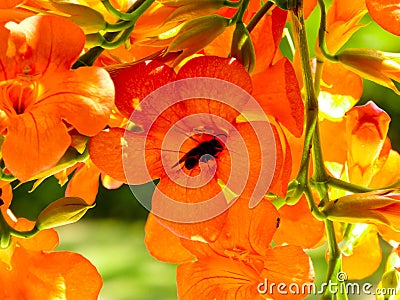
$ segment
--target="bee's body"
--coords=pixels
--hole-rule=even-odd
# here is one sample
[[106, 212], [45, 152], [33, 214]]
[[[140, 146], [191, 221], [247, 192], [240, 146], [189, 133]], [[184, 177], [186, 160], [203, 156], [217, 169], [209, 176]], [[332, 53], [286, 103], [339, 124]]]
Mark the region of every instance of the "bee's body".
[[206, 162], [211, 159], [217, 158], [217, 154], [221, 152], [224, 148], [220, 141], [215, 138], [209, 141], [202, 142], [197, 146], [185, 154], [173, 167], [175, 167], [180, 164], [184, 162], [184, 165], [186, 169], [190, 170], [197, 166], [201, 162]]

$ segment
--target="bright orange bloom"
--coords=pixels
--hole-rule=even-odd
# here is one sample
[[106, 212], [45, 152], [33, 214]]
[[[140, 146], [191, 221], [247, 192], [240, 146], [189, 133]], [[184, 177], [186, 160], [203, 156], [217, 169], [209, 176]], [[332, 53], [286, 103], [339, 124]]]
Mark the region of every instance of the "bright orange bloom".
[[[336, 177], [349, 182], [367, 187], [380, 188], [394, 184], [398, 180], [400, 173], [398, 166], [400, 162], [400, 155], [392, 149], [387, 134], [390, 118], [387, 114], [372, 102], [352, 108], [340, 122], [333, 122], [326, 120], [320, 123], [321, 139], [324, 159], [329, 171]], [[343, 259], [343, 268], [351, 279], [365, 278], [373, 273], [379, 265], [381, 260], [381, 250], [377, 246], [376, 227], [386, 241], [400, 241], [400, 235], [388, 226], [399, 228], [398, 201], [387, 199], [383, 201], [381, 206], [369, 207], [370, 204], [374, 205], [373, 199], [362, 199], [363, 194], [356, 194], [349, 196], [344, 196], [351, 199], [359, 196], [361, 208], [356, 208], [359, 205], [338, 201], [346, 205], [341, 209], [341, 216], [348, 216], [347, 221], [354, 223], [365, 223], [378, 225], [368, 227], [368, 233], [360, 235], [356, 234], [354, 240], [349, 244], [354, 248], [349, 251], [345, 251]], [[332, 199], [340, 198], [345, 195], [343, 191], [331, 188], [330, 195]], [[366, 249], [375, 249], [370, 251], [368, 267], [359, 267], [365, 259], [363, 255]], [[332, 132], [336, 132], [334, 145], [332, 145], [331, 136]], [[329, 206], [335, 206], [334, 201], [328, 203]]]
[[334, 0], [327, 14], [327, 22], [326, 41], [327, 47], [330, 52], [335, 53], [346, 43], [355, 32], [363, 26], [358, 23], [367, 12], [365, 4], [365, 0], [356, 0], [349, 2], [345, 0]]
[[398, 1], [394, 0], [366, 0], [366, 4], [369, 13], [372, 19], [379, 25], [386, 30], [396, 35], [400, 35], [399, 9], [399, 5]]
[[[379, 237], [377, 233], [377, 227], [362, 225], [358, 224], [353, 230], [354, 233], [359, 236], [356, 241], [352, 241], [347, 245], [344, 240], [340, 243], [342, 252], [342, 267], [350, 280], [360, 280], [372, 275], [376, 272], [380, 265], [382, 260], [382, 251], [380, 245]], [[341, 232], [339, 223], [334, 223], [338, 225], [336, 232]], [[342, 239], [341, 234], [338, 238]]]
[[65, 191], [65, 197], [77, 197], [83, 199], [88, 205], [92, 205], [95, 201], [98, 193], [99, 187], [99, 177], [103, 186], [108, 189], [116, 189], [122, 186], [122, 182], [115, 180], [109, 176], [101, 172], [93, 163], [89, 158], [85, 163], [79, 163], [73, 168], [74, 172], [73, 176], [68, 182], [67, 187]]
[[350, 182], [357, 184], [366, 185], [370, 183], [374, 173], [374, 165], [380, 154], [385, 141], [389, 126], [390, 118], [387, 113], [370, 101], [363, 106], [355, 107], [347, 113], [346, 131], [347, 135], [348, 153], [348, 158], [349, 178]]
[[[191, 60], [182, 67], [177, 74], [170, 68], [157, 61], [143, 62], [112, 73], [116, 88], [116, 105], [122, 114], [129, 118], [134, 110], [135, 124], [149, 129], [147, 134], [131, 132], [118, 128], [112, 128], [91, 139], [89, 150], [92, 160], [101, 170], [117, 180], [127, 181], [132, 184], [141, 184], [159, 178], [161, 179], [153, 196], [152, 211], [167, 211], [168, 207], [163, 207], [165, 195], [180, 203], [199, 203], [222, 194], [221, 181], [226, 184], [235, 167], [231, 159], [238, 159], [246, 170], [247, 156], [236, 156], [245, 148], [248, 152], [250, 171], [248, 175], [243, 170], [239, 180], [246, 184], [243, 190], [233, 192], [245, 194], [250, 198], [256, 186], [262, 170], [260, 166], [263, 151], [276, 152], [276, 166], [272, 186], [277, 185], [281, 176], [288, 177], [281, 170], [290, 166], [284, 165], [285, 159], [277, 130], [272, 129], [276, 145], [267, 142], [268, 137], [258, 135], [251, 123], [235, 121], [248, 100], [233, 94], [231, 90], [221, 91], [228, 103], [215, 102], [209, 99], [191, 99], [202, 88], [210, 89], [211, 87], [197, 86], [198, 90], [180, 90], [182, 98], [189, 99], [182, 102], [172, 104], [158, 114], [151, 105], [142, 108], [142, 100], [153, 91], [176, 79], [183, 79], [205, 77], [226, 80], [247, 91], [251, 91], [252, 86], [250, 77], [238, 62], [227, 58], [209, 57], [199, 57]], [[162, 222], [180, 236], [195, 237], [209, 241], [216, 239], [225, 220], [226, 212], [211, 220], [192, 224], [179, 224], [163, 219]], [[177, 183], [184, 178], [194, 178], [205, 184], [198, 188], [188, 188], [187, 184]], [[213, 143], [219, 147], [213, 149], [209, 159], [199, 159], [204, 154], [196, 147], [209, 147]], [[157, 105], [161, 106], [172, 96], [163, 94]], [[176, 133], [177, 137], [169, 139], [169, 144], [165, 142], [168, 132]], [[244, 139], [241, 147], [237, 139], [239, 135]], [[230, 198], [221, 197], [226, 206]], [[191, 116], [196, 118], [191, 121], [184, 121]], [[122, 157], [124, 157], [125, 171], [122, 167]], [[261, 121], [260, 126], [267, 126], [267, 123]], [[187, 216], [180, 211], [175, 214]], [[149, 122], [154, 115], [154, 123]], [[144, 176], [147, 169], [149, 176]], [[209, 181], [203, 182], [209, 176]], [[200, 210], [195, 213], [201, 215]]]
[[316, 219], [311, 213], [307, 202], [304, 196], [294, 205], [285, 205], [280, 208], [279, 212], [281, 219], [279, 228], [275, 234], [273, 239], [275, 243], [279, 245], [284, 244], [294, 245], [302, 247], [304, 249], [310, 249], [319, 246], [324, 240], [324, 223]]
[[363, 90], [362, 77], [347, 69], [342, 64], [325, 61], [322, 74], [322, 79], [318, 101], [319, 107], [319, 116], [330, 120], [339, 121], [344, 117], [345, 113], [351, 109], [359, 100], [361, 97]]
[[302, 284], [313, 282], [313, 271], [308, 257], [299, 246], [279, 246], [272, 248], [270, 244], [273, 236], [279, 224], [278, 212], [269, 201], [262, 201], [253, 209], [248, 208], [248, 199], [241, 197], [229, 210], [227, 221], [218, 239], [213, 243], [208, 244], [184, 239], [179, 240], [159, 224], [155, 218], [150, 214], [146, 225], [146, 235], [145, 242], [151, 254], [162, 261], [180, 263], [177, 269], [177, 277], [178, 297], [183, 300], [200, 299], [208, 300], [215, 299], [233, 299], [237, 300], [258, 299], [304, 299], [305, 293], [283, 295], [274, 290], [270, 290], [271, 285], [282, 283], [288, 285], [295, 282], [301, 288]]
[[[270, 14], [265, 15], [250, 34], [254, 47], [256, 58], [256, 62], [254, 70], [252, 74], [253, 90], [252, 94], [260, 104], [267, 115], [276, 120], [280, 125], [286, 127], [294, 135], [298, 137], [302, 134], [304, 122], [304, 105], [301, 97], [299, 85], [292, 65], [290, 61], [282, 56], [278, 48], [286, 22], [287, 16], [287, 12], [276, 6]], [[217, 55], [226, 56], [230, 53], [226, 46], [232, 42], [232, 32], [229, 27], [226, 31], [203, 50], [208, 55]]]
[[106, 125], [113, 106], [114, 88], [111, 79], [105, 70], [95, 67], [86, 67], [75, 70], [69, 69], [81, 53], [85, 40], [85, 36], [79, 27], [61, 17], [49, 16], [34, 16], [24, 20], [19, 24], [10, 22], [0, 29], [0, 39], [7, 42], [0, 44], [0, 129], [5, 135], [2, 151], [4, 161], [7, 168], [13, 175], [22, 181], [26, 181], [36, 174], [54, 166], [63, 155], [72, 142], [68, 131], [74, 128], [83, 135], [90, 136], [95, 135]]
[[278, 47], [282, 36], [282, 32], [286, 24], [287, 12], [276, 7], [270, 16], [265, 16], [251, 34], [255, 50], [257, 62], [252, 77], [254, 89], [253, 95], [264, 109], [267, 114], [277, 120], [280, 124], [288, 129], [291, 133], [297, 137], [301, 136], [303, 129], [304, 109], [304, 105], [301, 97], [299, 85], [291, 62], [287, 58], [281, 57]]
[[[38, 300], [59, 298], [74, 299], [97, 299], [102, 283], [101, 277], [94, 266], [86, 259], [78, 254], [70, 252], [51, 252], [58, 244], [58, 236], [55, 230], [50, 229], [41, 231], [32, 238], [27, 239], [12, 237], [10, 246], [5, 249], [0, 249], [0, 299], [27, 299]], [[27, 231], [33, 229], [34, 223], [20, 217], [18, 220], [12, 219], [8, 216], [7, 211], [11, 201], [12, 194], [10, 185], [2, 186], [2, 191], [1, 200], [5, 201], [1, 208], [1, 212], [11, 226], [15, 229], [21, 231]]]

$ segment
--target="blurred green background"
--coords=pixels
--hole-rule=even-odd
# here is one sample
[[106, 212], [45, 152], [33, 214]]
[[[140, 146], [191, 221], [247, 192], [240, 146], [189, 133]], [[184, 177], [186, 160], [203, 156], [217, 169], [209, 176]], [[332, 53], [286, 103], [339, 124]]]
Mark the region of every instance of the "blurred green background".
[[[82, 221], [59, 229], [61, 243], [58, 249], [74, 251], [82, 254], [94, 264], [102, 275], [104, 280], [104, 285], [100, 295], [100, 299], [107, 300], [171, 300], [176, 299], [175, 274], [175, 265], [161, 263], [152, 258], [147, 252], [143, 242], [145, 221], [147, 212], [136, 200], [126, 185], [117, 190], [111, 191], [100, 188], [96, 206], [88, 212]], [[50, 177], [33, 192], [29, 194], [32, 184], [28, 183], [18, 187], [15, 191], [12, 207], [17, 216], [23, 216], [34, 220], [40, 210], [53, 200], [63, 197], [64, 187], [60, 188], [55, 179]], [[400, 113], [399, 97], [394, 92], [364, 80], [365, 88], [360, 104], [372, 99], [391, 116], [392, 122], [389, 134], [395, 149], [400, 150], [400, 135], [399, 131]], [[358, 32], [345, 47], [368, 47], [393, 52], [400, 52], [400, 39], [393, 35], [381, 29], [366, 16], [362, 21], [367, 25]], [[325, 275], [326, 265], [324, 257], [326, 248], [322, 247], [310, 252], [316, 269], [316, 282], [322, 282]], [[310, 48], [313, 48], [316, 35], [319, 13], [318, 8], [307, 22], [309, 29]], [[366, 281], [376, 285], [382, 273], [382, 265], [380, 271]], [[364, 295], [358, 298], [350, 295], [349, 299], [373, 299]], [[386, 256], [389, 248], [386, 244], [381, 242]]]

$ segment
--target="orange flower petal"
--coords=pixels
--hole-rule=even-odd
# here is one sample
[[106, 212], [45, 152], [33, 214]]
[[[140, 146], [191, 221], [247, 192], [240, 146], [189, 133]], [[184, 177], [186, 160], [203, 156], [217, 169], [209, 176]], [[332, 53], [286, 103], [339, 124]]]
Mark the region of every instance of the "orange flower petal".
[[265, 268], [261, 275], [263, 279], [267, 279], [269, 284], [275, 283], [277, 284], [284, 283], [288, 286], [293, 283], [298, 284], [300, 292], [295, 295], [290, 293], [286, 295], [278, 293], [276, 289], [272, 295], [273, 299], [303, 299], [307, 294], [307, 289], [304, 289], [306, 293], [302, 293], [302, 284], [309, 284], [314, 281], [314, 273], [310, 259], [304, 251], [300, 247], [288, 245], [290, 246], [279, 246], [268, 250], [265, 257]]
[[[220, 255], [225, 255], [225, 249], [245, 249], [263, 256], [269, 247], [273, 236], [278, 226], [278, 213], [275, 207], [268, 201], [264, 200], [255, 207], [250, 210], [248, 198], [243, 197], [239, 197], [228, 211], [228, 218], [222, 231], [217, 241], [209, 246]], [[240, 226], [238, 226], [237, 219], [241, 220]]]
[[14, 176], [23, 181], [29, 180], [34, 175], [55, 165], [63, 155], [70, 144], [71, 139], [67, 132], [66, 126], [57, 118], [44, 113], [37, 112], [34, 114], [29, 114], [25, 113], [13, 118], [8, 127], [8, 132], [5, 140], [2, 146], [3, 158], [6, 166]]
[[[131, 184], [143, 184], [149, 182], [154, 179], [158, 178], [164, 174], [162, 165], [161, 156], [159, 149], [160, 142], [151, 134], [147, 135], [134, 133], [120, 128], [110, 128], [100, 133], [91, 139], [89, 143], [89, 153], [94, 164], [102, 171], [116, 180], [123, 182], [128, 182]], [[147, 175], [146, 169], [149, 173]]]
[[3, 203], [0, 207], [3, 214], [4, 215], [6, 215], [6, 211], [9, 207], [11, 205], [12, 197], [13, 197], [12, 188], [9, 182], [5, 182], [1, 181], [0, 184], [0, 198]]
[[279, 210], [280, 217], [280, 225], [273, 239], [276, 244], [285, 244], [295, 245], [305, 249], [313, 248], [324, 238], [324, 223], [317, 220], [312, 216], [305, 197], [303, 196], [298, 203], [292, 206], [286, 205], [282, 206]]
[[[58, 80], [57, 86], [55, 82], [43, 82], [47, 89], [45, 94], [38, 104], [38, 108], [46, 109], [46, 113], [51, 114], [55, 114], [72, 125], [82, 134], [88, 136], [92, 136], [96, 134], [105, 127], [109, 119], [114, 103], [114, 88], [109, 76], [105, 70], [95, 67], [83, 67], [76, 70], [65, 72]], [[35, 108], [31, 110], [34, 113]], [[85, 117], [81, 117], [83, 113]]]
[[382, 259], [382, 252], [379, 243], [378, 234], [377, 236], [376, 230], [370, 230], [359, 242], [353, 249], [353, 254], [349, 256], [342, 255], [342, 261], [343, 271], [345, 271], [349, 279], [354, 280], [360, 280], [365, 278], [371, 275], [376, 271], [380, 264]]
[[363, 90], [363, 86], [361, 77], [343, 67], [343, 65], [326, 61], [324, 65], [322, 77], [323, 84], [321, 87], [321, 91], [319, 99], [320, 116], [333, 120], [337, 120], [343, 117], [347, 111], [351, 109], [361, 97]]
[[240, 87], [249, 93], [251, 92], [252, 88], [251, 78], [242, 65], [237, 60], [229, 58], [224, 58], [213, 56], [204, 56], [200, 57], [197, 57], [190, 60], [180, 69], [177, 75], [177, 80], [181, 79], [199, 77], [209, 77], [228, 81]]
[[[219, 186], [217, 182], [216, 178], [212, 178], [206, 185], [196, 188], [192, 188], [175, 183], [168, 177], [162, 177], [153, 195], [152, 204], [152, 212], [156, 215], [159, 222], [180, 237], [195, 240], [208, 241], [215, 241], [219, 235], [224, 225], [228, 211], [225, 210], [228, 206]], [[205, 205], [194, 208], [189, 204]], [[209, 200], [215, 196], [219, 196], [213, 200]], [[197, 222], [196, 220], [202, 220]]]
[[390, 150], [389, 154], [384, 163], [380, 168], [378, 172], [374, 175], [371, 182], [369, 186], [373, 188], [379, 188], [383, 187], [388, 186], [396, 182], [400, 176], [400, 170], [398, 166], [400, 165], [400, 157], [399, 153], [393, 150]]
[[[13, 279], [11, 285], [7, 285], [6, 289], [2, 289], [3, 299], [17, 299], [22, 298], [35, 300], [52, 299], [59, 297], [70, 299], [97, 299], [102, 283], [101, 277], [94, 266], [87, 260], [79, 254], [67, 252], [61, 252], [45, 253], [37, 251], [28, 251], [21, 247], [16, 249], [12, 259], [12, 269], [7, 271], [0, 275], [4, 275]], [[25, 277], [25, 281], [20, 279]]]
[[250, 299], [258, 300], [265, 299], [257, 292], [257, 286], [261, 280], [253, 269], [242, 262], [232, 260], [224, 257], [216, 256], [207, 259], [203, 259], [193, 263], [187, 263], [179, 265], [177, 269], [177, 286], [179, 299], [186, 300], [207, 299], [223, 299], [227, 300]]
[[336, 53], [350, 38], [357, 30], [364, 25], [356, 25], [367, 12], [364, 0], [353, 0], [350, 4], [345, 0], [335, 0], [332, 4], [328, 11], [327, 16], [327, 30], [326, 41], [327, 47], [332, 53]]
[[[230, 153], [224, 155], [224, 151], [218, 157], [217, 177], [225, 183], [230, 179], [229, 187], [237, 194], [241, 194], [242, 196], [254, 198], [254, 203], [260, 200], [260, 192], [262, 192], [261, 197], [268, 191], [260, 189], [267, 188], [269, 183], [272, 188], [274, 177], [281, 172], [281, 148], [280, 141], [275, 137], [270, 136], [275, 133], [272, 125], [271, 125], [273, 133], [270, 135], [266, 131], [265, 134], [257, 134], [257, 131], [260, 126], [268, 126], [268, 123], [261, 122], [243, 122], [235, 124], [238, 134], [233, 132], [229, 134], [226, 144]], [[242, 156], [243, 150], [242, 145], [238, 140], [243, 139], [248, 156]], [[274, 138], [276, 143], [270, 143]], [[239, 188], [245, 184], [244, 189]], [[247, 167], [249, 167], [249, 173], [247, 173]], [[233, 163], [236, 165], [232, 168]], [[268, 155], [275, 152], [275, 154]]]
[[70, 181], [68, 183], [67, 188], [65, 192], [65, 197], [78, 197], [84, 200], [88, 205], [92, 205], [95, 201], [98, 191], [99, 186], [99, 182], [100, 170], [89, 160], [84, 164], [78, 167]]
[[115, 103], [120, 112], [127, 118], [129, 119], [136, 106], [148, 95], [155, 90], [170, 82], [174, 81], [175, 77], [175, 71], [163, 63], [156, 61], [146, 61], [118, 69], [110, 70], [110, 74], [115, 86]]
[[400, 35], [400, 24], [398, 20], [400, 16], [399, 12], [398, 5], [399, 4], [397, 0], [366, 0], [365, 2], [369, 13], [372, 19], [379, 25], [386, 30], [396, 35]]
[[396, 241], [394, 242], [400, 243], [400, 232], [394, 230], [388, 226], [378, 224], [377, 226], [379, 233], [382, 237], [385, 240], [390, 243], [392, 241]]
[[362, 106], [355, 107], [347, 113], [346, 132], [346, 136], [349, 147], [348, 156], [349, 174], [350, 182], [358, 184], [369, 184], [373, 175], [373, 165], [378, 158], [384, 144], [389, 126], [390, 118], [388, 114], [377, 106], [370, 100], [368, 103]]
[[284, 128], [281, 127], [280, 124], [276, 124], [273, 129], [275, 136], [276, 156], [276, 160], [275, 173], [271, 185], [269, 192], [282, 197], [286, 195], [288, 184], [291, 178], [291, 175], [293, 171], [293, 166], [296, 166], [293, 163], [291, 146], [287, 137], [290, 133], [285, 133]]
[[[263, 200], [259, 205], [250, 211], [251, 215], [251, 222], [249, 230], [249, 239], [253, 249], [259, 254], [264, 256], [268, 255], [268, 249], [271, 242], [272, 238], [276, 231], [279, 226], [280, 219], [278, 212], [271, 202]], [[235, 217], [240, 218], [239, 212]]]
[[[24, 238], [15, 238], [22, 247], [28, 250], [35, 251], [50, 251], [54, 249], [58, 246], [59, 240], [57, 232], [53, 229], [47, 229], [41, 231], [31, 238], [26, 239]], [[21, 231], [27, 231], [33, 229], [35, 222], [22, 218], [18, 218], [18, 222], [14, 224], [14, 229]]]
[[273, 10], [271, 15], [265, 15], [251, 33], [251, 37], [253, 42], [254, 47], [256, 56], [256, 64], [255, 68], [253, 72], [253, 76], [256, 74], [266, 70], [273, 62], [273, 60], [278, 50], [279, 44], [282, 37], [282, 33], [284, 28], [286, 24], [287, 15], [287, 11], [283, 10], [277, 7]]
[[323, 70], [322, 79], [324, 84], [320, 87], [322, 91], [326, 91], [332, 94], [347, 95], [353, 98], [358, 100], [361, 96], [363, 91], [363, 86], [361, 77], [345, 68], [342, 64], [334, 63], [329, 61], [325, 61]]
[[23, 0], [5, 0], [0, 4], [0, 8], [13, 8], [17, 6], [19, 4], [21, 4], [25, 1]]
[[209, 44], [204, 48], [204, 54], [208, 56], [228, 57], [230, 53], [230, 48], [226, 45], [231, 45], [232, 41], [233, 33], [235, 29], [234, 25], [226, 28], [224, 32], [217, 37]]
[[315, 8], [317, 4], [318, 0], [304, 0], [303, 4], [304, 8], [304, 16], [306, 20], [311, 13], [312, 13]]
[[[336, 122], [330, 121], [325, 119], [319, 122], [320, 136], [323, 153], [324, 160], [330, 162], [337, 162], [341, 164], [345, 163], [347, 159], [347, 142], [345, 134], [346, 130], [346, 119]], [[332, 145], [332, 138], [331, 136], [332, 132], [335, 132], [335, 143], [336, 144]]]
[[124, 182], [126, 182], [125, 174], [122, 162], [122, 149], [121, 140], [124, 138], [125, 130], [121, 128], [111, 128], [101, 132], [95, 136], [90, 139], [89, 146], [89, 152], [91, 159], [96, 166], [103, 172], [115, 179]]
[[298, 137], [302, 134], [304, 118], [304, 107], [301, 96], [299, 87], [292, 64], [288, 59], [284, 58], [263, 72], [253, 76], [254, 87], [253, 96], [257, 99], [264, 110], [267, 114], [273, 116], [294, 135]]
[[373, 210], [375, 212], [381, 215], [387, 219], [393, 228], [397, 229], [400, 228], [400, 203], [395, 203], [388, 205], [381, 208], [377, 208]]
[[79, 56], [83, 48], [85, 41], [85, 37], [81, 28], [64, 18], [56, 16], [34, 16], [23, 20], [20, 24], [10, 23], [6, 27], [11, 30], [10, 35], [9, 44], [18, 46], [19, 41], [23, 36], [26, 40], [26, 47], [14, 49], [13, 56], [1, 54], [3, 64], [8, 65], [12, 65], [13, 61], [18, 63], [18, 67], [15, 69], [16, 73], [12, 75], [11, 70], [7, 72], [11, 78], [18, 74], [26, 74], [27, 69], [29, 75], [48, 75], [51, 79], [56, 72], [68, 70]]
[[120, 188], [124, 183], [116, 180], [111, 177], [110, 176], [105, 174], [101, 174], [101, 181], [103, 186], [107, 189], [111, 190]]
[[196, 257], [185, 248], [182, 245], [179, 238], [165, 227], [159, 223], [154, 215], [149, 213], [145, 227], [146, 236], [145, 234], [145, 243], [148, 250], [151, 255], [162, 262], [177, 263], [185, 262], [193, 260]]

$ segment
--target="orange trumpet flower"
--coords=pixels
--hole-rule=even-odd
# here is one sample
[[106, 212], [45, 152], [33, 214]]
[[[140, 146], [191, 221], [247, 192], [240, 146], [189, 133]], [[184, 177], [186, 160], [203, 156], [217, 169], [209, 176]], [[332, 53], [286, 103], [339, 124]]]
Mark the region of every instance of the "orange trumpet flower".
[[146, 226], [146, 234], [145, 241], [148, 249], [155, 258], [165, 262], [180, 263], [177, 269], [177, 276], [178, 298], [183, 300], [202, 299], [289, 299], [303, 299], [307, 292], [292, 294], [287, 289], [288, 295], [281, 294], [271, 286], [281, 284], [298, 286], [300, 291], [303, 284], [309, 284], [313, 281], [314, 275], [309, 258], [299, 246], [279, 246], [272, 248], [270, 243], [280, 221], [277, 210], [269, 201], [263, 201], [254, 208], [249, 210], [247, 203], [248, 199], [241, 196], [229, 210], [227, 221], [218, 239], [213, 243], [205, 243], [183, 239], [179, 239], [165, 228], [150, 213]]
[[56, 165], [71, 143], [70, 129], [74, 128], [83, 135], [90, 136], [97, 134], [107, 123], [113, 106], [114, 90], [113, 83], [105, 70], [97, 67], [86, 67], [70, 71], [71, 66], [79, 56], [84, 46], [85, 36], [80, 28], [64, 18], [52, 16], [34, 16], [24, 20], [19, 24], [10, 22], [0, 29], [0, 39], [5, 42], [0, 45], [0, 130], [5, 136], [2, 153], [6, 168], [21, 181], [27, 181], [35, 175]]
[[[101, 276], [96, 269], [89, 261], [79, 254], [70, 252], [50, 252], [58, 246], [58, 237], [57, 232], [53, 229], [47, 229], [39, 232], [33, 237], [25, 239], [12, 236], [10, 244], [7, 248], [0, 249], [0, 299], [27, 299], [36, 300], [60, 298], [71, 299], [96, 299], [100, 291], [102, 284]], [[5, 185], [0, 189], [2, 202], [1, 211], [7, 223], [16, 230], [21, 231], [28, 231], [33, 228], [34, 222], [21, 218], [11, 218], [8, 212], [8, 208], [11, 202], [12, 194], [12, 190], [10, 185]]]
[[[148, 61], [111, 72], [116, 88], [116, 106], [125, 117], [129, 118], [132, 114], [136, 129], [124, 131], [120, 128], [112, 128], [92, 138], [89, 147], [89, 152], [92, 160], [101, 170], [115, 179], [133, 184], [142, 184], [160, 178], [150, 206], [145, 205], [157, 215], [168, 212], [169, 216], [162, 218], [162, 222], [180, 236], [200, 240], [213, 241], [217, 238], [224, 223], [227, 209], [231, 200], [239, 194], [247, 195], [250, 199], [258, 184], [259, 178], [272, 180], [271, 187], [282, 183], [278, 178], [284, 177], [283, 182], [290, 172], [281, 172], [283, 168], [291, 167], [283, 164], [284, 156], [277, 130], [271, 124], [271, 132], [264, 135], [257, 134], [258, 128], [268, 128], [268, 122], [237, 122], [236, 119], [250, 98], [248, 94], [244, 97], [237, 94], [232, 85], [224, 90], [217, 90], [216, 86], [199, 84], [195, 87], [185, 88], [188, 79], [209, 78], [219, 83], [224, 80], [234, 84], [243, 91], [250, 92], [252, 88], [250, 76], [236, 60], [216, 57], [199, 57], [191, 60], [182, 67], [176, 75], [171, 68], [157, 61]], [[213, 207], [194, 209], [171, 208], [168, 198], [173, 199], [175, 203], [198, 204], [210, 199], [216, 200]], [[170, 82], [176, 83], [174, 91], [160, 92], [160, 98], [149, 104], [147, 95]], [[210, 90], [219, 92], [227, 102], [213, 100], [206, 97], [196, 98], [196, 93], [203, 93]], [[264, 169], [260, 166], [265, 159], [262, 153], [268, 153], [269, 164]], [[167, 103], [174, 100], [176, 90], [183, 101]], [[225, 184], [234, 192], [229, 197]], [[267, 167], [272, 173], [261, 175]], [[166, 102], [168, 107], [157, 112]], [[267, 192], [263, 191], [261, 197]]]

